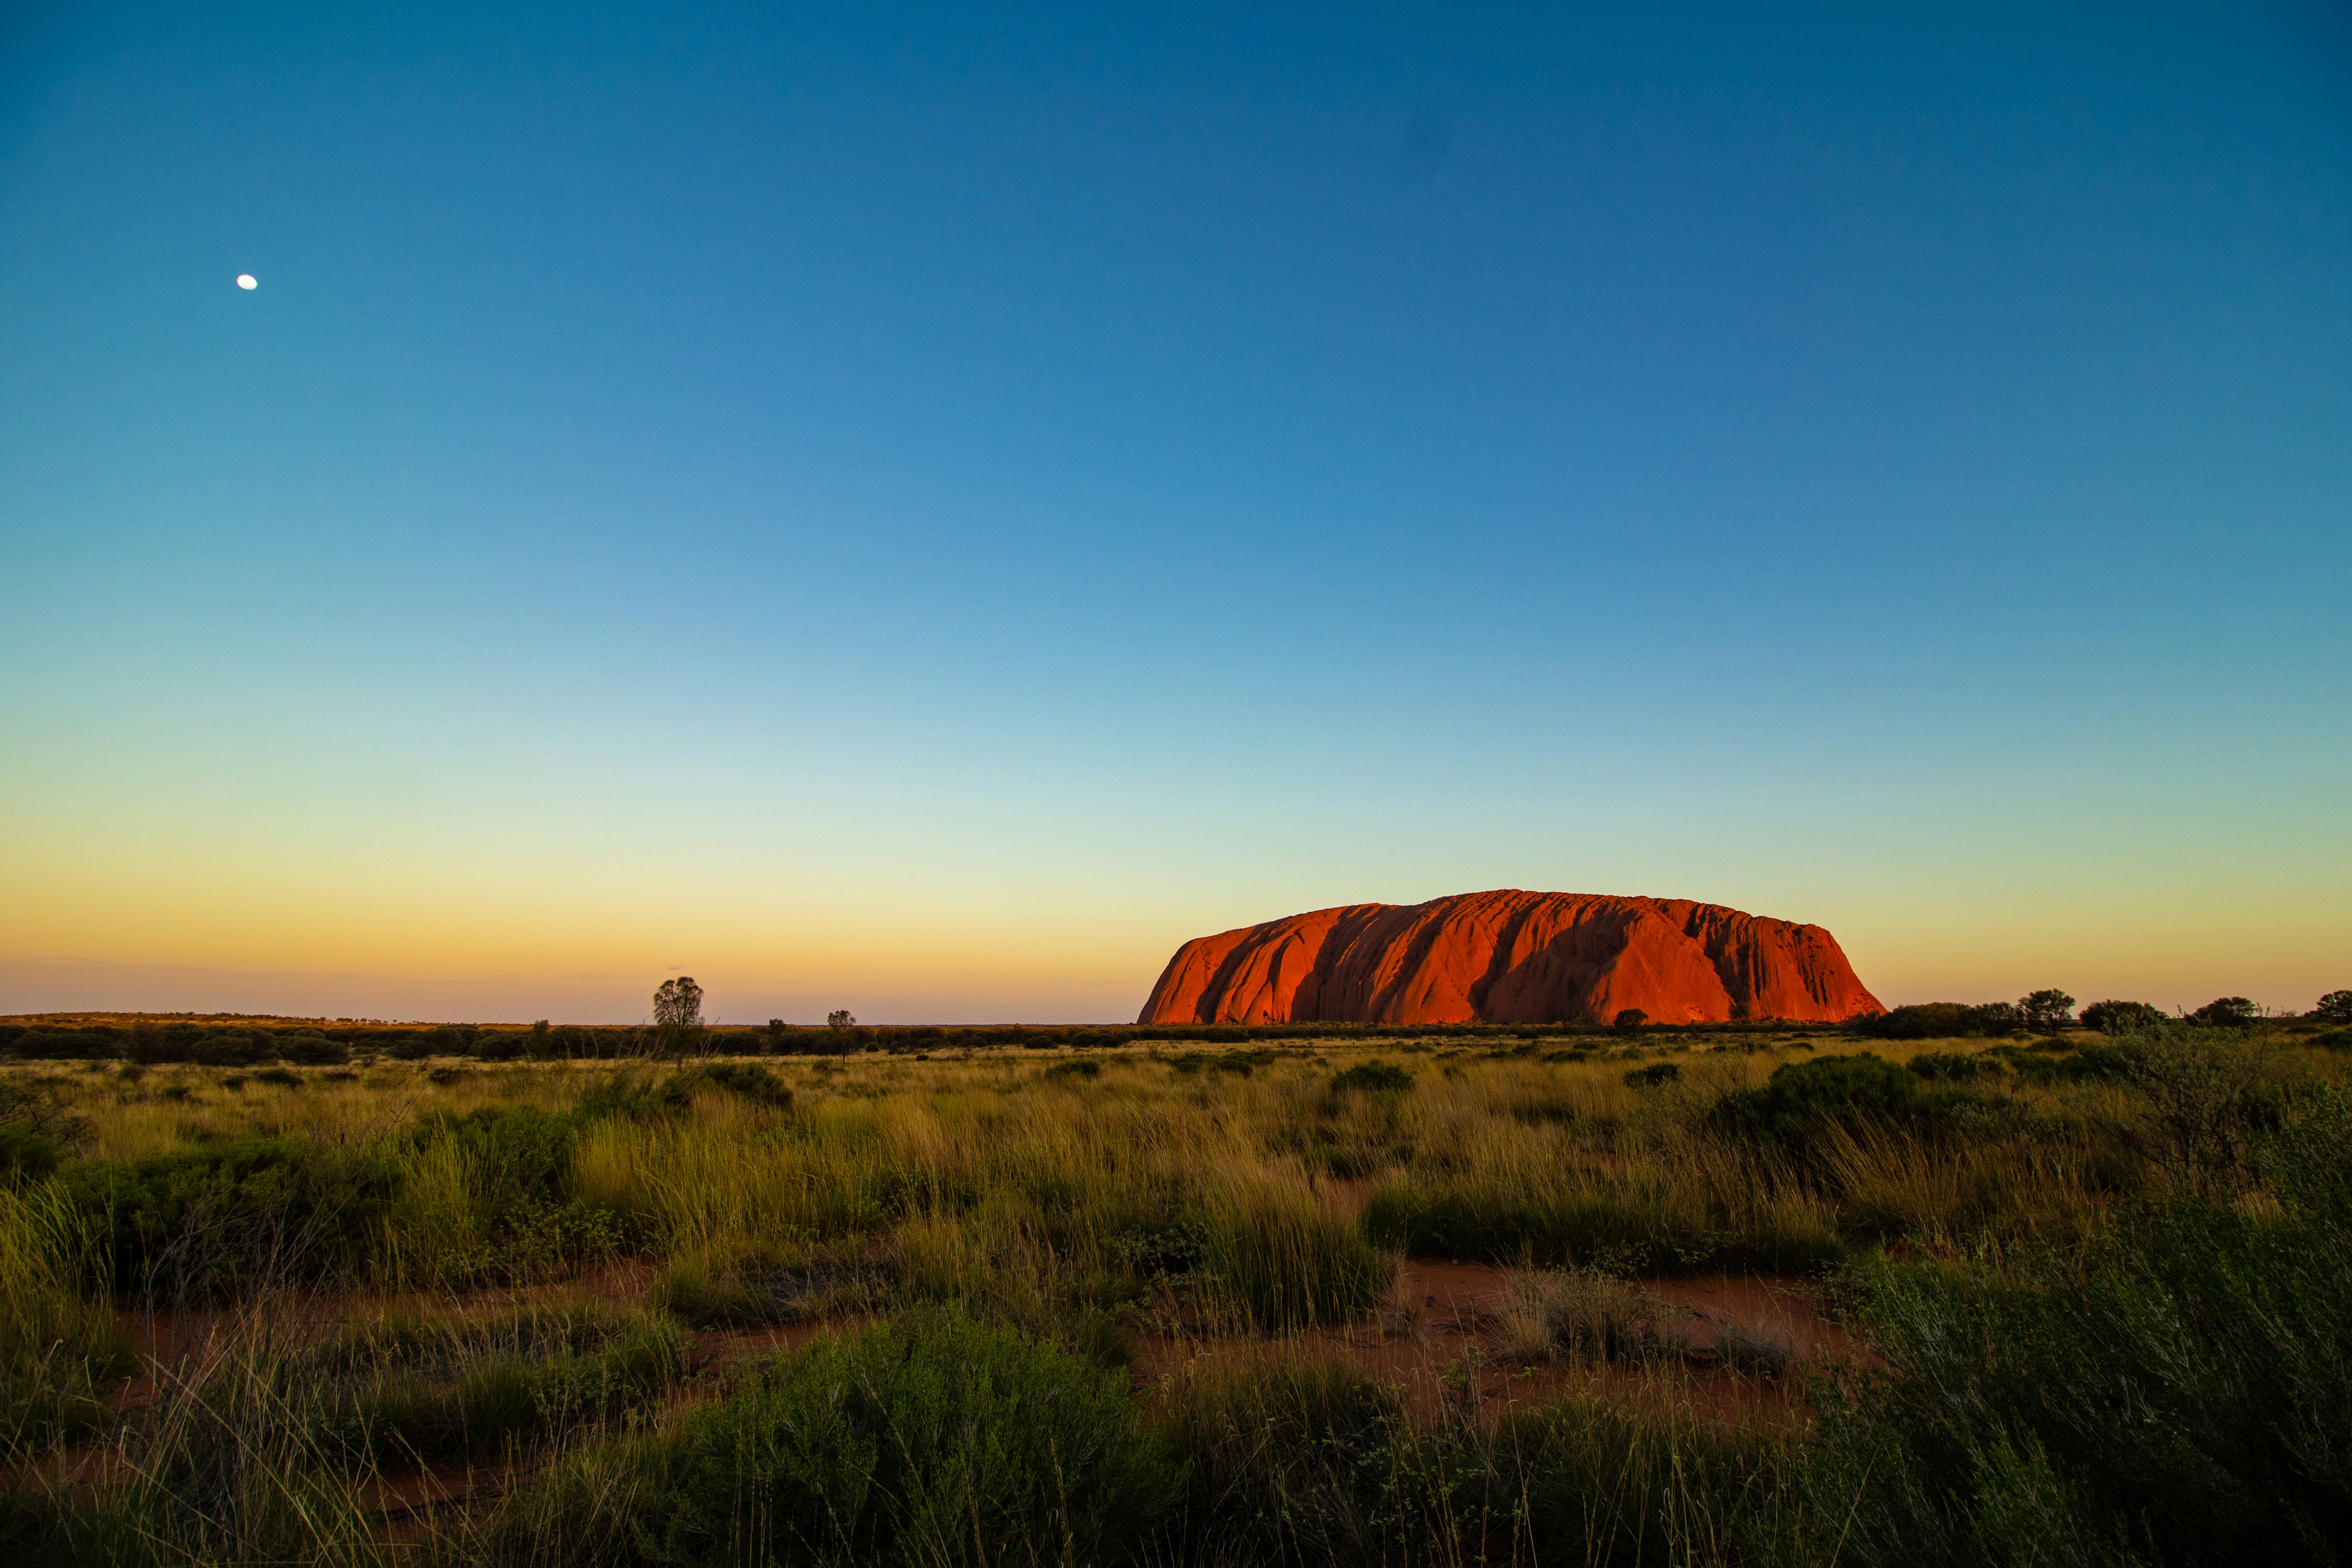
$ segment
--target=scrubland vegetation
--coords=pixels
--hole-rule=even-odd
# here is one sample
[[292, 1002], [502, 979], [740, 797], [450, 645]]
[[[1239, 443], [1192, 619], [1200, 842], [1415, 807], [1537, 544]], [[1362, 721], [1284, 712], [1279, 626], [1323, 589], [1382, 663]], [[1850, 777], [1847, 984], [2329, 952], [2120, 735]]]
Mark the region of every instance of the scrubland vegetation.
[[[1123, 1043], [656, 1062], [524, 1052], [488, 1061], [331, 1044], [228, 1065], [133, 1055], [0, 1067], [0, 1560], [67, 1563], [2139, 1563], [2336, 1561], [2352, 1526], [2352, 1113], [2337, 1034], [2122, 1019], [2115, 1034], [1871, 1040], [1770, 1029]], [[1810, 1341], [1687, 1302], [1750, 1275], [1829, 1320]], [[1441, 1300], [1439, 1277], [1486, 1293]]]

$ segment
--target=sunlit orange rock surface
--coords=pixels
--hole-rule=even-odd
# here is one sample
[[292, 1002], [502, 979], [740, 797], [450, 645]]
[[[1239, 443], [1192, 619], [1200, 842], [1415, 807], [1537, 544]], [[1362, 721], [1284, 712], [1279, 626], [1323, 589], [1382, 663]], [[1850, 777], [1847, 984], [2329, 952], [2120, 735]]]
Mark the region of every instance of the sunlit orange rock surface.
[[1620, 1010], [1638, 1008], [1654, 1022], [1721, 1021], [1736, 1017], [1832, 1021], [1885, 1010], [1861, 982], [1828, 930], [1684, 900], [1501, 890], [1450, 896], [1411, 906], [1368, 904], [1317, 911], [1188, 941], [1173, 956], [1139, 1015], [1140, 1023], [1334, 1021], [1382, 1023], [1613, 1021]]

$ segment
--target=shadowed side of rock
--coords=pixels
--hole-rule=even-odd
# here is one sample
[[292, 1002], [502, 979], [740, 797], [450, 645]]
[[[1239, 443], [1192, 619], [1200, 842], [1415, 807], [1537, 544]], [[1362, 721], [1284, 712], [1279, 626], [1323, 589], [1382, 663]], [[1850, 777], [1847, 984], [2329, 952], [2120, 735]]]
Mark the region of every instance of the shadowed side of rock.
[[1638, 1009], [1658, 1022], [1724, 1021], [1738, 1016], [1827, 1022], [1885, 1009], [1863, 985], [1828, 930], [1691, 901], [1501, 890], [1444, 897], [1416, 905], [1357, 904], [1311, 912], [1187, 941], [1171, 958], [1139, 1017], [1139, 1023], [1255, 1023], [1311, 1021], [1386, 1023], [1610, 1021], [1624, 1009]]

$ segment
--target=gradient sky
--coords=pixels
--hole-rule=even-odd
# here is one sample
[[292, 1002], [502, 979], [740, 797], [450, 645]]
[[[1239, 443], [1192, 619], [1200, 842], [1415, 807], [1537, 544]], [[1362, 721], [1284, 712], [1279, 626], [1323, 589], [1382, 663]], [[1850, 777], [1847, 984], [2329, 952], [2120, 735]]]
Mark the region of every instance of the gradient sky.
[[636, 1019], [666, 973], [695, 973], [721, 1019], [1089, 1019], [1129, 1017], [1180, 940], [1305, 908], [1507, 886], [1695, 897], [1829, 926], [1883, 999], [1986, 999], [2044, 985], [2178, 1005], [2231, 992], [2297, 1009], [2352, 978], [2352, 35], [2341, 6], [1491, 10], [819, 10], [14, 6], [0, 48], [0, 1009], [187, 1007], [425, 1018]]

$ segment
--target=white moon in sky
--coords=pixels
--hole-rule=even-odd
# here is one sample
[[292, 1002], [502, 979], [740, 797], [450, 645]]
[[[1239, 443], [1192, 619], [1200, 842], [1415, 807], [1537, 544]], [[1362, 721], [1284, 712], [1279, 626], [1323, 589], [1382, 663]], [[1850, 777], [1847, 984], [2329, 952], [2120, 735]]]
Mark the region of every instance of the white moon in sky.
[[236, 284], [241, 289], [249, 290], [255, 289], [257, 286], [257, 280], [252, 275], [239, 274], [236, 280]]

